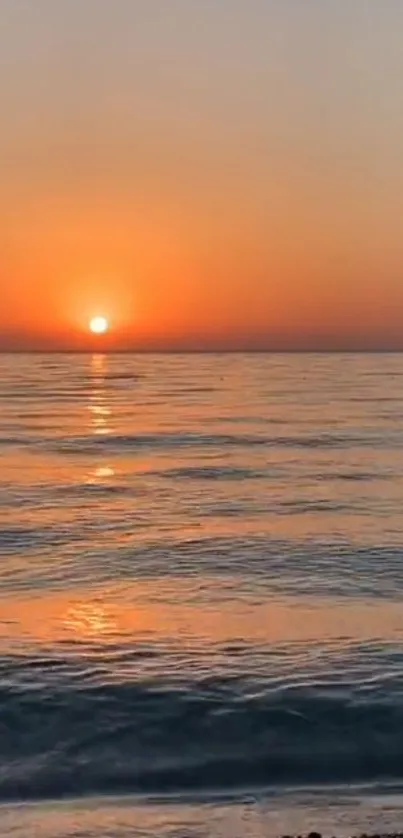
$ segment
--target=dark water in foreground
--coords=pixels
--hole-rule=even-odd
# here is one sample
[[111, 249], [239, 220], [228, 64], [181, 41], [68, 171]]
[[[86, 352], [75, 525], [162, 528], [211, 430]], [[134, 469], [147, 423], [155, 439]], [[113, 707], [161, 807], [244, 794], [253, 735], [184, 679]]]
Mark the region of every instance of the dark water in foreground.
[[[371, 797], [392, 783], [396, 795], [403, 779], [403, 424], [403, 356], [221, 356], [0, 356], [0, 796], [13, 834], [30, 835], [19, 818], [40, 818], [35, 835], [265, 835], [291, 822], [284, 812], [300, 813], [336, 805], [339, 830], [348, 829], [353, 818], [345, 784], [370, 785], [360, 823], [376, 805]], [[83, 797], [82, 801], [59, 804], [60, 831], [54, 831], [49, 798]], [[164, 797], [150, 815], [144, 800], [127, 803], [120, 796], [137, 794]], [[74, 832], [72, 813], [78, 809], [80, 827]], [[327, 797], [311, 795], [324, 782]], [[256, 800], [266, 813], [256, 821]], [[22, 808], [10, 805], [22, 799], [29, 802]]]

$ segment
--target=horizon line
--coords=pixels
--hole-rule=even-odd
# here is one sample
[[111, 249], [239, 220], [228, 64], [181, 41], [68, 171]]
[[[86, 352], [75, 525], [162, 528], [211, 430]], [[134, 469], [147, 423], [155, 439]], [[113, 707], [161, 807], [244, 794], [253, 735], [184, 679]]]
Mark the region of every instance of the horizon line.
[[386, 348], [362, 349], [343, 348], [331, 349], [311, 349], [307, 348], [297, 349], [182, 349], [104, 349], [95, 347], [86, 349], [0, 349], [0, 355], [92, 355], [96, 354], [107, 355], [303, 355], [378, 355], [391, 354], [398, 355], [403, 354], [403, 348], [398, 349]]

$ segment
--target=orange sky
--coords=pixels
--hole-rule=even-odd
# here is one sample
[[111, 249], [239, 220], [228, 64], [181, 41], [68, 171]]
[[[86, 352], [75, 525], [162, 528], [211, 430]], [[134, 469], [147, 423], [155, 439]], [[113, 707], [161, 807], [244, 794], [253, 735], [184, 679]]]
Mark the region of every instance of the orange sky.
[[101, 346], [116, 349], [403, 349], [403, 256], [401, 231], [403, 118], [399, 100], [403, 61], [399, 34], [403, 25], [403, 5], [375, 0], [284, 2], [280, 0], [227, 0], [199, 2], [154, 0], [3, 0], [0, 11], [1, 99], [0, 300], [0, 349], [92, 349], [95, 340], [86, 334], [89, 317], [101, 313], [111, 318], [112, 330]]

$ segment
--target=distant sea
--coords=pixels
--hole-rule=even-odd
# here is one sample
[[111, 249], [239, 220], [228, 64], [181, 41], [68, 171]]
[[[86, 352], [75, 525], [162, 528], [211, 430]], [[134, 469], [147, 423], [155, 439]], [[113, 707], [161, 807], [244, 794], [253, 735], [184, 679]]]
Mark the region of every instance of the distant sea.
[[346, 835], [359, 830], [402, 829], [403, 729], [403, 355], [7, 355], [0, 358], [0, 819], [4, 838], [152, 838], [257, 838], [317, 828], [328, 834]]

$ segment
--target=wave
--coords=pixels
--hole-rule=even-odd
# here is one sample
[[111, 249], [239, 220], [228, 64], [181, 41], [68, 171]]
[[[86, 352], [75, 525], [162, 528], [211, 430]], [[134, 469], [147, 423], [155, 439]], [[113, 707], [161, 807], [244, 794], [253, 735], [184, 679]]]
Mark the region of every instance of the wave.
[[245, 467], [217, 466], [189, 466], [150, 472], [155, 476], [168, 479], [201, 480], [211, 481], [218, 480], [230, 481], [265, 478], [267, 479], [270, 475], [269, 469], [265, 471]]
[[403, 445], [400, 433], [389, 432], [386, 438], [379, 434], [328, 434], [289, 436], [275, 436], [244, 434], [209, 434], [201, 432], [172, 433], [138, 434], [113, 434], [94, 436], [82, 436], [62, 437], [43, 442], [43, 446], [59, 453], [89, 453], [100, 450], [117, 451], [126, 451], [147, 449], [156, 450], [205, 447], [217, 447], [221, 449], [258, 447], [304, 449], [333, 449], [377, 447], [399, 448]]
[[[44, 523], [39, 527], [22, 523], [9, 524], [0, 528], [0, 557], [16, 558], [18, 562], [3, 570], [2, 584], [10, 590], [24, 586], [57, 587], [92, 581], [113, 582], [116, 578], [128, 580], [170, 578], [193, 578], [206, 574], [219, 580], [230, 579], [237, 585], [243, 585], [262, 592], [329, 597], [400, 601], [403, 595], [402, 554], [400, 544], [395, 542], [360, 546], [345, 539], [300, 540], [267, 538], [266, 534], [241, 535], [196, 533], [181, 537], [166, 529], [163, 539], [149, 531], [147, 516], [139, 510], [128, 518], [124, 509], [114, 518], [113, 525], [101, 514], [96, 518], [85, 510], [81, 499], [82, 517], [63, 523]], [[237, 515], [237, 503], [226, 503], [221, 515]], [[203, 512], [207, 519], [214, 514], [215, 503], [208, 503]], [[289, 515], [289, 510], [285, 509], [283, 515]], [[117, 535], [122, 540], [116, 543]]]
[[39, 688], [39, 671], [47, 675], [43, 660], [26, 686], [2, 686], [0, 693], [0, 798], [5, 799], [35, 798], [94, 793], [156, 793], [234, 789], [257, 786], [327, 782], [360, 782], [378, 780], [396, 780], [403, 777], [403, 710], [401, 684], [375, 685], [369, 690], [339, 688], [335, 685], [265, 690], [255, 684], [255, 693], [239, 679], [204, 679], [192, 684], [125, 683], [90, 686], [66, 687], [63, 667], [48, 667], [59, 680], [59, 686], [53, 686], [51, 678]]
[[104, 435], [86, 434], [82, 436], [45, 436], [36, 425], [25, 425], [23, 434], [16, 436], [10, 429], [10, 433], [0, 437], [0, 446], [9, 447], [20, 447], [66, 455], [75, 455], [92, 454], [104, 451], [111, 453], [146, 451], [156, 451], [206, 448], [223, 450], [255, 448], [307, 450], [341, 450], [370, 448], [400, 449], [403, 445], [400, 431], [388, 431], [387, 436], [375, 433], [361, 434], [322, 433], [318, 434], [281, 436], [263, 434], [235, 433], [225, 433], [185, 432], [122, 434], [109, 433]]

